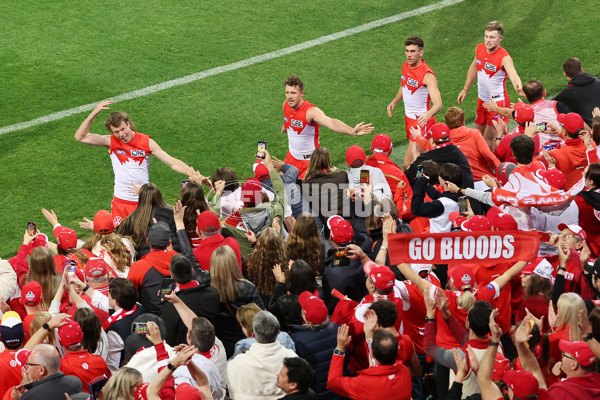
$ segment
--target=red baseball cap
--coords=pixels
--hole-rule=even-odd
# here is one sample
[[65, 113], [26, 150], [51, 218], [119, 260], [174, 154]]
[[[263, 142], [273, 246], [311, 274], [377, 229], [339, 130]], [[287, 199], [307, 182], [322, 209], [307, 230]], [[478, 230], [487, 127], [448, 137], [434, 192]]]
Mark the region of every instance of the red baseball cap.
[[445, 142], [450, 140], [450, 129], [446, 124], [442, 123], [435, 123], [426, 134], [432, 137], [435, 142]]
[[521, 274], [522, 275], [536, 274], [546, 279], [551, 280], [553, 272], [553, 268], [549, 261], [542, 257], [536, 258], [536, 260], [530, 263], [528, 263], [522, 271]]
[[347, 165], [351, 167], [359, 167], [363, 165], [366, 161], [366, 155], [363, 149], [360, 146], [354, 145], [348, 148], [345, 155]]
[[387, 153], [391, 151], [393, 147], [392, 140], [388, 135], [384, 134], [376, 134], [372, 141], [371, 148], [370, 148], [372, 153]]
[[453, 227], [461, 227], [462, 223], [466, 221], [466, 217], [459, 215], [461, 214], [457, 211], [456, 211], [449, 214], [449, 220], [453, 225]]
[[559, 342], [559, 349], [564, 352], [569, 354], [575, 358], [578, 363], [586, 367], [592, 364], [596, 359], [595, 355], [586, 342], [582, 341], [578, 341], [572, 342], [562, 339]]
[[31, 281], [23, 286], [21, 290], [21, 304], [28, 306], [36, 306], [42, 301], [43, 297], [43, 293], [41, 285], [36, 281]]
[[253, 165], [253, 169], [255, 177], [256, 178], [262, 182], [263, 181], [269, 178], [269, 171], [265, 165], [262, 161], [256, 161]]
[[492, 380], [497, 381], [502, 380], [503, 375], [506, 371], [510, 370], [510, 361], [502, 353], [498, 352], [496, 354], [496, 358], [492, 375]]
[[336, 215], [329, 218], [327, 222], [327, 225], [330, 231], [330, 239], [334, 242], [340, 244], [347, 243], [351, 241], [354, 235], [353, 229], [351, 224], [340, 216]]
[[507, 183], [511, 172], [517, 167], [517, 165], [511, 162], [504, 162], [500, 164], [496, 170], [496, 177], [501, 183], [503, 185]]
[[300, 305], [303, 309], [304, 315], [307, 321], [314, 325], [321, 323], [327, 320], [328, 315], [328, 311], [323, 300], [308, 291], [304, 291], [298, 296], [298, 300]]
[[536, 174], [546, 183], [555, 188], [560, 189], [564, 189], [566, 184], [566, 177], [563, 172], [556, 168], [552, 168], [548, 169], [543, 169], [536, 171]]
[[569, 113], [567, 114], [558, 114], [557, 121], [564, 127], [566, 131], [573, 134], [578, 132], [579, 130], [584, 128], [584, 122], [582, 118], [579, 114], [575, 113]]
[[48, 236], [42, 233], [39, 233], [29, 244], [27, 247], [27, 255], [31, 255], [33, 250], [38, 247], [48, 247]]
[[110, 271], [109, 265], [101, 258], [95, 257], [91, 257], [87, 262], [85, 267], [85, 271], [84, 275], [89, 278], [93, 278], [96, 279], [105, 276], [108, 278], [108, 275]]
[[111, 214], [106, 210], [99, 210], [96, 214], [93, 222], [94, 226], [94, 230], [99, 234], [103, 235], [108, 234], [114, 231], [113, 219]]
[[70, 319], [66, 319], [67, 324], [62, 326], [58, 330], [58, 334], [60, 342], [63, 346], [68, 347], [75, 344], [81, 343], [83, 339], [83, 333], [80, 325], [76, 322]]
[[471, 268], [467, 266], [461, 265], [456, 265], [449, 269], [448, 274], [449, 279], [457, 290], [468, 290], [475, 286], [475, 276]]
[[65, 227], [61, 225], [56, 227], [53, 232], [53, 233], [57, 240], [57, 244], [61, 249], [66, 250], [70, 248], [75, 248], [77, 244], [77, 237], [76, 232], [72, 229]]
[[461, 229], [465, 231], [473, 232], [490, 231], [491, 229], [491, 224], [487, 217], [480, 215], [474, 215], [472, 218], [465, 221], [461, 224]]
[[177, 386], [176, 393], [176, 400], [202, 400], [202, 396], [199, 389], [187, 383], [182, 383]]
[[516, 221], [512, 215], [503, 212], [500, 208], [496, 207], [491, 207], [488, 211], [486, 216], [490, 222], [492, 226], [498, 230], [503, 230], [507, 231], [514, 230], [518, 230], [518, 225]]
[[261, 181], [256, 178], [248, 178], [243, 182], [241, 189], [241, 199], [245, 206], [253, 207], [262, 204], [262, 185]]
[[374, 285], [380, 290], [384, 291], [390, 288], [394, 285], [395, 275], [390, 268], [384, 265], [376, 265], [373, 261], [369, 261], [363, 265], [363, 270], [371, 280]]
[[218, 231], [221, 226], [217, 214], [212, 211], [208, 210], [199, 214], [197, 220], [197, 225], [198, 231], [208, 233], [212, 233]]
[[26, 363], [28, 359], [28, 358], [32, 351], [27, 349], [19, 349], [15, 354], [15, 355], [14, 359], [19, 366], [21, 366], [21, 368], [26, 374], [27, 370]]
[[533, 122], [534, 118], [534, 111], [532, 107], [522, 102], [516, 102], [514, 108], [514, 116], [517, 123], [522, 124], [529, 122]]
[[502, 379], [512, 390], [515, 396], [521, 399], [525, 399], [530, 395], [537, 395], [539, 392], [539, 383], [533, 374], [526, 370], [508, 370], [503, 375]]
[[582, 240], [587, 240], [587, 235], [583, 229], [579, 226], [574, 224], [566, 224], [562, 223], [558, 225], [558, 229], [562, 231], [563, 230], [567, 229], [575, 235], [579, 236]]

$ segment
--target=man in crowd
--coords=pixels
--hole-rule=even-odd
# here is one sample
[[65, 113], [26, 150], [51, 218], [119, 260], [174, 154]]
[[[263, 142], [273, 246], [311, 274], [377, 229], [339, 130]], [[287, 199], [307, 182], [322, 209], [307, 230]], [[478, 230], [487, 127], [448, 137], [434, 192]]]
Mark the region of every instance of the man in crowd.
[[402, 67], [401, 86], [396, 96], [387, 107], [388, 116], [392, 118], [392, 112], [397, 104], [402, 100], [404, 101], [405, 115], [405, 128], [407, 137], [409, 141], [409, 145], [406, 151], [403, 164], [404, 168], [408, 167], [416, 157], [414, 141], [410, 133], [410, 128], [417, 126], [427, 130], [436, 122], [434, 116], [442, 109], [442, 99], [438, 88], [437, 79], [433, 71], [422, 58], [424, 45], [423, 39], [418, 36], [413, 36], [405, 40], [405, 50], [406, 60]]
[[568, 87], [559, 93], [554, 100], [564, 103], [571, 111], [580, 115], [584, 120], [588, 126], [592, 126], [592, 112], [595, 107], [600, 107], [600, 80], [593, 75], [588, 73], [584, 73], [579, 59], [575, 57], [569, 57], [563, 65], [564, 75], [569, 81]]
[[303, 81], [293, 74], [284, 81], [286, 99], [283, 104], [284, 122], [280, 131], [288, 133], [288, 152], [284, 162], [295, 166], [299, 171], [299, 178], [303, 180], [313, 150], [320, 146], [319, 130], [320, 124], [336, 132], [354, 136], [358, 136], [371, 133], [374, 128], [369, 124], [359, 123], [353, 128], [339, 120], [328, 117], [323, 111], [303, 98], [304, 94]]
[[520, 95], [524, 95], [521, 81], [515, 69], [512, 58], [506, 50], [500, 46], [504, 32], [503, 25], [496, 21], [492, 21], [485, 27], [484, 43], [480, 43], [476, 48], [475, 57], [468, 71], [465, 84], [458, 96], [458, 103], [461, 104], [467, 96], [470, 87], [476, 77], [478, 82], [478, 102], [475, 120], [475, 127], [481, 131], [490, 149], [494, 149], [494, 142], [496, 135], [492, 120], [503, 119], [505, 123], [509, 121], [495, 113], [490, 112], [483, 107], [484, 102], [494, 102], [501, 107], [509, 107], [510, 103], [506, 87], [506, 77], [510, 78], [516, 92]]
[[277, 376], [277, 386], [287, 394], [281, 400], [316, 400], [317, 396], [310, 386], [312, 384], [315, 373], [307, 362], [303, 359], [299, 357], [293, 357], [283, 359], [283, 365]]
[[75, 134], [75, 139], [80, 142], [89, 145], [109, 148], [109, 152], [115, 177], [114, 196], [111, 205], [111, 213], [113, 217], [113, 224], [116, 226], [136, 208], [138, 200], [137, 193], [132, 193], [132, 184], [145, 184], [149, 182], [150, 153], [175, 171], [188, 176], [192, 174], [193, 170], [190, 166], [166, 153], [150, 136], [137, 132], [127, 113], [120, 111], [112, 112], [105, 123], [106, 129], [112, 134], [108, 135], [90, 134], [90, 129], [95, 118], [101, 111], [109, 109], [110, 101], [102, 101], [88, 116], [80, 126]]

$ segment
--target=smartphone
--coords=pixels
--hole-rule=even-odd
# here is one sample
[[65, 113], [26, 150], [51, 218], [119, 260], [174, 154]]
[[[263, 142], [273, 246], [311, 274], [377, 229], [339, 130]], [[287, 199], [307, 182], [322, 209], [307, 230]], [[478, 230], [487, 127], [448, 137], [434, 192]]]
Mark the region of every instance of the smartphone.
[[418, 178], [424, 175], [424, 169], [423, 165], [418, 165], [416, 168], [416, 178]]
[[259, 159], [265, 159], [266, 153], [265, 155], [266, 147], [266, 142], [264, 141], [258, 141], [257, 144], [257, 150], [256, 157]]
[[549, 241], [551, 237], [551, 233], [547, 232], [539, 231], [537, 231], [541, 241], [543, 242], [547, 242]]
[[536, 132], [546, 131], [547, 127], [547, 126], [546, 122], [541, 122], [536, 124]]
[[37, 232], [36, 223], [32, 222], [28, 222], [27, 225], [27, 230], [29, 235], [32, 236], [36, 235]]
[[360, 171], [360, 182], [361, 186], [363, 184], [369, 185], [370, 181], [370, 179], [369, 170], [363, 169], [361, 170]]
[[183, 179], [185, 180], [181, 180], [181, 188], [185, 187], [190, 181], [190, 179]]
[[350, 260], [348, 257], [348, 251], [346, 247], [340, 247], [335, 249], [333, 261], [333, 266], [336, 267], [341, 267], [346, 266], [350, 264]]
[[348, 251], [346, 247], [340, 247], [335, 249], [335, 257], [340, 258], [348, 255]]
[[147, 322], [133, 322], [132, 324], [132, 328], [131, 333], [134, 334], [140, 334], [145, 335], [149, 333]]
[[467, 197], [465, 196], [461, 196], [458, 200], [459, 212], [461, 215], [465, 215], [468, 211], [468, 206]]
[[76, 263], [74, 260], [70, 260], [66, 266], [67, 268], [67, 277], [71, 280], [73, 280], [76, 276], [76, 267], [77, 269]]
[[161, 285], [160, 294], [159, 294], [161, 299], [164, 299], [166, 294], [170, 294], [174, 289], [174, 280], [171, 278], [164, 278], [162, 283]]

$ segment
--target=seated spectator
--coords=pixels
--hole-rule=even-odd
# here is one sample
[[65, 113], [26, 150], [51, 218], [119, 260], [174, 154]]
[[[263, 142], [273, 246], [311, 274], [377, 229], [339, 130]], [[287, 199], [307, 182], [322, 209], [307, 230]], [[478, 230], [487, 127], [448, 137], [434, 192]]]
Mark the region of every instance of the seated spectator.
[[[249, 350], [252, 344], [256, 342], [253, 333], [253, 327], [252, 327], [254, 316], [262, 310], [255, 303], [249, 303], [239, 308], [236, 313], [236, 318], [241, 326], [246, 338], [239, 341], [235, 344], [234, 352], [230, 360], [236, 357], [237, 355], [242, 354]], [[288, 333], [280, 331], [276, 340], [285, 347], [294, 351], [296, 351], [295, 344], [294, 342]]]
[[[175, 254], [172, 258], [169, 267], [170, 274], [175, 283], [175, 287], [174, 292], [197, 316], [206, 317], [212, 324], [216, 324], [219, 311], [220, 296], [218, 290], [205, 283], [201, 284], [197, 281], [192, 279], [194, 271], [189, 260], [180, 254]], [[167, 302], [162, 304], [159, 315], [164, 322], [166, 329], [165, 339], [170, 346], [175, 346], [186, 342], [187, 328], [171, 303]]]
[[344, 377], [342, 373], [345, 353], [350, 341], [347, 325], [341, 325], [338, 331], [336, 348], [332, 356], [331, 366], [329, 370], [327, 388], [336, 393], [357, 400], [369, 400], [375, 398], [390, 398], [404, 400], [410, 400], [412, 387], [410, 379], [410, 374], [406, 366], [401, 363], [396, 363], [398, 344], [393, 334], [382, 329], [376, 330], [373, 337], [372, 352], [376, 364], [358, 373], [357, 377]]
[[296, 357], [296, 353], [284, 347], [276, 340], [279, 333], [279, 323], [274, 315], [266, 311], [260, 311], [253, 319], [253, 330], [256, 341], [246, 353], [239, 355], [229, 362], [227, 366], [227, 375], [229, 394], [232, 399], [242, 398], [247, 399], [277, 399], [283, 396], [284, 392], [277, 385], [277, 375], [283, 364], [283, 359], [287, 357]]
[[317, 396], [313, 390], [309, 387], [313, 380], [315, 373], [306, 361], [299, 357], [293, 358], [285, 358], [281, 369], [277, 376], [277, 386], [287, 394], [281, 400], [317, 400]]
[[91, 252], [92, 254], [105, 260], [110, 267], [117, 273], [119, 277], [126, 278], [135, 254], [135, 250], [130, 240], [124, 237], [120, 237], [114, 232], [113, 219], [110, 213], [105, 210], [99, 210], [95, 216], [93, 222], [94, 235], [83, 244], [82, 248]]
[[73, 375], [80, 379], [83, 385], [83, 391], [88, 393], [88, 385], [93, 379], [102, 375], [110, 375], [107, 365], [103, 358], [97, 355], [91, 354], [82, 346], [83, 340], [83, 332], [80, 326], [77, 322], [67, 319], [67, 323], [58, 329], [59, 340], [65, 354], [61, 359], [60, 364], [60, 370], [66, 375]]
[[148, 234], [147, 241], [150, 247], [150, 252], [141, 259], [132, 264], [128, 274], [128, 278], [134, 285], [138, 291], [139, 297], [139, 301], [143, 307], [145, 312], [149, 312], [154, 314], [158, 314], [161, 304], [161, 300], [158, 294], [164, 279], [171, 277], [169, 267], [172, 257], [178, 253], [171, 248], [171, 232], [169, 227], [164, 221], [159, 221], [148, 230]]
[[238, 243], [234, 238], [230, 237], [225, 238], [221, 233], [221, 225], [217, 216], [214, 212], [207, 210], [198, 215], [197, 220], [197, 230], [200, 242], [194, 250], [194, 254], [196, 257], [200, 266], [203, 270], [210, 271], [210, 262], [213, 252], [220, 247], [226, 245], [233, 249], [237, 258], [239, 268], [241, 271], [242, 265], [240, 247]]

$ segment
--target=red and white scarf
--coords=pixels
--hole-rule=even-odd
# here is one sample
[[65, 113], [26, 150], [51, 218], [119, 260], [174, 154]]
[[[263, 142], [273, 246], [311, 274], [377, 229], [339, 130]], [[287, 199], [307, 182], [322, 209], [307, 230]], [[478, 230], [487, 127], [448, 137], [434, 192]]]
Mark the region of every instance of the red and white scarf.
[[120, 309], [107, 318], [107, 328], [113, 324], [114, 323], [122, 319], [135, 313], [137, 309], [137, 305], [133, 305], [135, 306], [130, 310]]
[[182, 290], [188, 289], [189, 288], [193, 288], [199, 286], [199, 284], [197, 281], [193, 280], [189, 282], [178, 286], [174, 289], [175, 294], [176, 293]]

